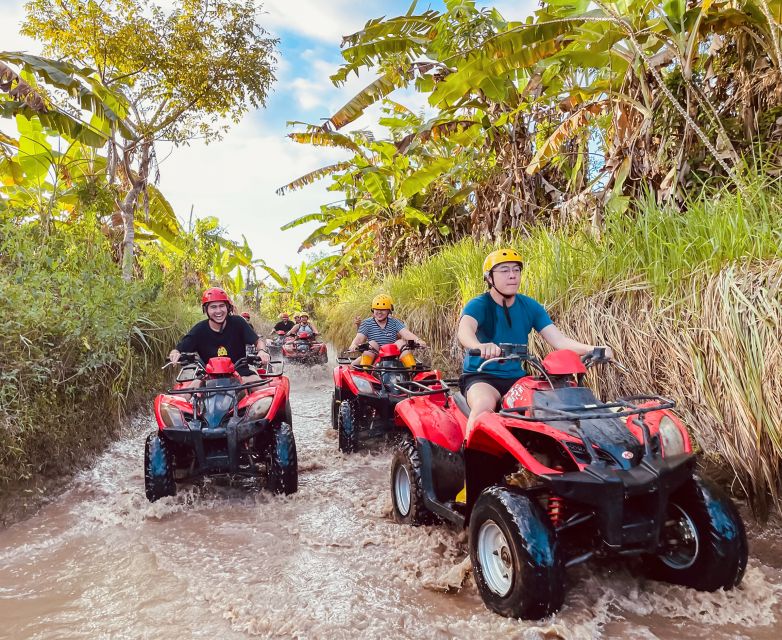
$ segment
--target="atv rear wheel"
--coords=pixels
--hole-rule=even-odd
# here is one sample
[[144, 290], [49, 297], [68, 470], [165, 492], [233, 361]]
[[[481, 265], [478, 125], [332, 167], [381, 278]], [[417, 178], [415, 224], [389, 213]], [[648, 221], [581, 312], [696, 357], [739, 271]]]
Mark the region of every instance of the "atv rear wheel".
[[660, 537], [662, 547], [658, 554], [644, 558], [645, 572], [652, 578], [705, 591], [714, 591], [721, 588], [729, 589], [741, 583], [746, 566], [748, 550], [744, 525], [731, 499], [714, 485], [696, 476], [679, 488], [671, 497]]
[[488, 608], [506, 617], [530, 619], [538, 619], [554, 613], [560, 608], [564, 600], [564, 570], [556, 536], [549, 520], [538, 504], [526, 496], [506, 488], [493, 486], [487, 489], [479, 496], [472, 513], [469, 528], [469, 546], [475, 580], [484, 602]]
[[148, 501], [154, 502], [165, 496], [174, 496], [176, 492], [176, 485], [174, 480], [173, 463], [173, 457], [165, 440], [156, 430], [148, 435], [145, 442], [144, 470], [145, 474], [145, 491]]
[[358, 426], [357, 405], [355, 400], [343, 400], [340, 404], [338, 418], [338, 445], [341, 452], [348, 453], [353, 453], [357, 451], [358, 447]]
[[414, 526], [431, 523], [435, 520], [434, 515], [426, 507], [424, 503], [424, 495], [421, 477], [421, 462], [415, 442], [408, 436], [399, 441], [394, 448], [391, 467], [391, 479], [392, 513], [395, 522]]
[[298, 487], [298, 475], [297, 454], [295, 440], [291, 425], [285, 422], [273, 427], [272, 436], [267, 451], [268, 481], [268, 488], [275, 493], [288, 495], [296, 492]]

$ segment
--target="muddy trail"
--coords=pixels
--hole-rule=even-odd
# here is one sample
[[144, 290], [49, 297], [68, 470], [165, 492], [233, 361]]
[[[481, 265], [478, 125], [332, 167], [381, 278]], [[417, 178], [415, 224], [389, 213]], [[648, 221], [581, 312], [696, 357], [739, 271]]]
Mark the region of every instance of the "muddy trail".
[[211, 481], [200, 487], [181, 488], [177, 496], [149, 504], [144, 495], [142, 468], [144, 436], [155, 425], [151, 416], [137, 419], [92, 468], [75, 476], [66, 492], [35, 515], [0, 532], [0, 638], [224, 638], [270, 637], [289, 638], [640, 638], [777, 639], [782, 627], [782, 544], [778, 527], [751, 534], [750, 561], [742, 586], [734, 591], [707, 594], [641, 579], [625, 564], [590, 564], [573, 570], [564, 608], [553, 618], [535, 623], [504, 619], [486, 610], [469, 575], [465, 534], [445, 527], [402, 527], [390, 520], [389, 473], [390, 454], [387, 448], [346, 457], [337, 451], [336, 434], [329, 426], [330, 376], [327, 367], [299, 370], [291, 368], [293, 418], [300, 463], [300, 492], [290, 497], [273, 496], [256, 486], [232, 486]]

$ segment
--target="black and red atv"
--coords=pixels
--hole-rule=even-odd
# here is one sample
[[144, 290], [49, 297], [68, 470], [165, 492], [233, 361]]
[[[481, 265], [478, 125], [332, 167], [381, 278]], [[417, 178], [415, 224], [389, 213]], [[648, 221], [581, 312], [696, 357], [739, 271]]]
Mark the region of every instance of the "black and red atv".
[[284, 341], [282, 345], [282, 355], [287, 362], [309, 365], [318, 364], [325, 364], [328, 362], [327, 345], [320, 340], [318, 336], [304, 332], [300, 332], [295, 336], [288, 336]]
[[465, 442], [468, 408], [464, 396], [454, 391], [410, 389], [409, 398], [396, 405], [396, 415], [406, 435], [395, 448], [391, 470], [393, 517], [399, 523], [418, 524], [444, 520], [469, 529], [469, 546], [475, 581], [487, 607], [504, 616], [535, 619], [555, 613], [564, 602], [566, 569], [591, 559], [635, 556], [648, 577], [706, 591], [732, 588], [741, 582], [747, 562], [747, 542], [743, 523], [729, 496], [697, 474], [688, 432], [672, 410], [675, 402], [657, 395], [639, 395], [602, 403], [584, 383], [587, 365], [609, 362], [600, 348], [581, 359], [573, 351], [553, 351], [541, 361], [528, 355], [526, 345], [501, 345], [503, 357], [485, 362], [521, 360], [538, 373], [521, 378], [505, 395], [499, 412], [480, 415]]
[[[333, 428], [338, 430], [338, 445], [340, 450], [346, 453], [352, 453], [358, 450], [360, 444], [370, 440], [398, 434], [398, 427], [394, 425], [395, 417], [394, 410], [397, 403], [407, 398], [407, 389], [397, 385], [411, 382], [428, 384], [441, 379], [440, 372], [420, 363], [410, 367], [404, 365], [401, 360], [402, 355], [397, 344], [384, 345], [377, 351], [367, 343], [359, 346], [353, 356], [369, 351], [375, 354], [374, 363], [367, 365], [354, 364], [346, 352], [338, 360], [338, 366], [333, 370], [334, 386], [331, 416]], [[419, 347], [415, 341], [409, 341], [404, 350], [411, 352]]]
[[[246, 364], [261, 367], [261, 360], [252, 354], [234, 364], [229, 357], [211, 358], [205, 365], [196, 353], [182, 353], [179, 362], [182, 366], [174, 388], [154, 398], [154, 411], [158, 429], [148, 435], [145, 445], [144, 467], [146, 497], [153, 502], [165, 496], [175, 496], [177, 483], [191, 481], [207, 475], [223, 475], [267, 478], [267, 487], [276, 493], [290, 494], [297, 491], [298, 473], [296, 447], [292, 426], [288, 379], [281, 374], [258, 369], [261, 380], [243, 384], [235, 368]], [[202, 385], [196, 389], [187, 385], [198, 379]]]

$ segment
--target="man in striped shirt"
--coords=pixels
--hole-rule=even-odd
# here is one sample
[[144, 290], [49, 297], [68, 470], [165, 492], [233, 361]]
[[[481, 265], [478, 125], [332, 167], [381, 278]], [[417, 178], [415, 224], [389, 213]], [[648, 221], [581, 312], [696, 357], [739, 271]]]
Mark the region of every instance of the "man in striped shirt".
[[403, 322], [391, 316], [393, 309], [393, 300], [389, 295], [381, 294], [374, 297], [372, 304], [372, 317], [363, 320], [359, 326], [358, 332], [347, 351], [353, 351], [361, 344], [368, 342], [373, 349], [378, 350], [381, 346], [396, 342], [401, 351], [408, 340], [413, 340], [421, 346], [426, 346], [424, 342], [409, 330], [408, 330]]

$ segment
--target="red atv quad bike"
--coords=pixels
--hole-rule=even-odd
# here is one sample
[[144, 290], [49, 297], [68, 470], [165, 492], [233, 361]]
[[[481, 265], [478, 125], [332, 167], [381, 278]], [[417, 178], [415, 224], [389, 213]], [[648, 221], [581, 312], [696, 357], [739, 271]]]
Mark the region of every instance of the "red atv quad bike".
[[[357, 356], [366, 351], [373, 351], [376, 355], [375, 361], [370, 366], [354, 365], [346, 353], [338, 359], [338, 364], [333, 373], [335, 387], [332, 400], [332, 427], [338, 430], [338, 445], [341, 452], [350, 453], [357, 451], [361, 443], [399, 433], [394, 423], [395, 417], [394, 410], [397, 403], [407, 398], [408, 389], [397, 385], [410, 382], [421, 383], [412, 386], [429, 389], [426, 385], [435, 382], [441, 378], [440, 372], [418, 362], [412, 367], [405, 366], [400, 359], [403, 355], [396, 344], [383, 345], [379, 350], [372, 349], [368, 343], [363, 343], [352, 355]], [[414, 341], [409, 341], [404, 350], [414, 351], [420, 346]]]
[[[146, 438], [144, 462], [146, 497], [153, 502], [165, 496], [175, 496], [177, 483], [191, 481], [207, 475], [222, 475], [266, 478], [268, 488], [276, 493], [290, 494], [297, 491], [298, 475], [296, 447], [292, 426], [288, 379], [281, 374], [258, 369], [261, 380], [243, 384], [235, 368], [246, 364], [261, 366], [258, 356], [250, 355], [234, 364], [229, 357], [211, 358], [205, 366], [197, 353], [181, 353], [179, 364], [183, 365], [174, 388], [154, 398], [154, 412], [159, 427]], [[188, 389], [187, 384], [197, 379], [201, 381], [201, 387]]]
[[309, 365], [318, 364], [325, 364], [328, 362], [327, 347], [317, 336], [304, 332], [300, 332], [295, 336], [288, 336], [284, 341], [282, 345], [282, 355], [287, 362]]
[[469, 529], [469, 547], [475, 580], [487, 608], [507, 617], [537, 619], [555, 613], [564, 602], [566, 569], [594, 558], [637, 556], [645, 573], [652, 578], [707, 591], [732, 588], [740, 583], [747, 563], [747, 542], [742, 520], [729, 497], [696, 473], [691, 444], [685, 427], [671, 410], [675, 402], [657, 395], [637, 395], [602, 403], [584, 383], [587, 365], [609, 362], [602, 348], [581, 359], [572, 351], [554, 351], [541, 361], [528, 355], [526, 345], [501, 345], [503, 356], [483, 363], [521, 359], [539, 373], [521, 378], [503, 398], [500, 412], [480, 415], [465, 443], [468, 407], [462, 394], [452, 391], [410, 389], [409, 398], [397, 404], [395, 412], [406, 434], [395, 449], [391, 470], [393, 517], [398, 523], [419, 524], [444, 520]]

